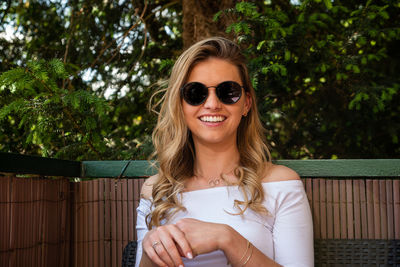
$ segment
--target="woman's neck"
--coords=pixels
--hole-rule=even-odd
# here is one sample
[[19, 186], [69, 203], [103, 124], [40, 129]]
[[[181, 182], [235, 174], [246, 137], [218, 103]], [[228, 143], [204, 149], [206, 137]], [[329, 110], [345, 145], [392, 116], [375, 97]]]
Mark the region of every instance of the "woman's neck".
[[239, 152], [236, 145], [231, 145], [224, 148], [218, 146], [214, 147], [210, 146], [196, 146], [196, 155], [194, 165], [194, 174], [199, 176], [206, 177], [216, 177], [222, 174], [227, 174], [232, 171], [238, 166], [240, 158]]

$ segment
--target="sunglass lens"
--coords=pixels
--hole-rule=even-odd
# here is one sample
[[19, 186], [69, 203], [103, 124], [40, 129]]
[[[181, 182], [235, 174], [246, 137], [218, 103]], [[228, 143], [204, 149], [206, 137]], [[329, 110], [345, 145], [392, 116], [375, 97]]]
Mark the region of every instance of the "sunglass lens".
[[183, 96], [183, 97], [188, 104], [193, 105], [198, 105], [202, 104], [207, 97], [208, 95], [208, 89], [202, 84], [197, 82], [193, 82], [185, 85], [182, 90]]
[[240, 98], [242, 93], [242, 88], [238, 83], [230, 81], [228, 81], [222, 83], [218, 85], [217, 90], [217, 94], [219, 98], [223, 103], [228, 104], [233, 104], [237, 102]]

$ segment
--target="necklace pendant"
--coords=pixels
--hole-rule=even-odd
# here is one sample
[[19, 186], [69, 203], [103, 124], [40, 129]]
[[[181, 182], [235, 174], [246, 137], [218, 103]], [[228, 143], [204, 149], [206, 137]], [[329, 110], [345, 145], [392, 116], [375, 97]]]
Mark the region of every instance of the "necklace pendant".
[[216, 179], [210, 179], [208, 182], [209, 186], [212, 187], [218, 186], [220, 183], [220, 179], [218, 178], [214, 178]]

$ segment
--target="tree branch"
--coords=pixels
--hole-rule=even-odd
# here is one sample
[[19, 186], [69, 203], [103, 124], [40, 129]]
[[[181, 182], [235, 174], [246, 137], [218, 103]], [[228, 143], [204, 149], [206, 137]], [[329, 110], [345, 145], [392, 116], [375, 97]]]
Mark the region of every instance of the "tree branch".
[[132, 30], [139, 25], [140, 22], [143, 22], [143, 17], [147, 9], [148, 1], [145, 1], [145, 5], [143, 9], [141, 16], [140, 14], [139, 20], [126, 31], [122, 37], [122, 39], [120, 45], [116, 48], [113, 50], [115, 51], [111, 58], [105, 63], [108, 64], [110, 63], [112, 59], [114, 59], [117, 54], [119, 51], [122, 45], [124, 40], [131, 30]]
[[3, 24], [5, 18], [7, 14], [9, 9], [10, 9], [11, 5], [11, 0], [7, 0], [7, 6], [5, 10], [4, 9], [4, 13], [1, 19], [0, 20], [0, 24]]
[[[148, 2], [149, 1], [145, 1], [145, 6], [140, 17], [135, 24], [130, 27], [124, 34], [124, 35], [110, 42], [107, 46], [103, 48], [98, 56], [92, 63], [89, 68], [93, 68], [97, 62], [102, 56], [107, 49], [113, 44], [117, 42], [120, 38], [122, 38], [122, 42], [121, 43], [115, 50], [119, 50], [122, 45], [123, 41], [129, 33], [131, 31], [139, 25], [139, 24], [142, 20], [147, 8]], [[117, 52], [116, 51], [110, 60], [107, 63], [112, 60], [115, 56]], [[135, 15], [137, 14], [136, 12]]]
[[[78, 130], [78, 132], [85, 136], [85, 133], [79, 125], [75, 119], [72, 114], [62, 102], [62, 107], [64, 111], [72, 122], [73, 122], [74, 127]], [[34, 79], [44, 86], [44, 87], [50, 94], [52, 96], [54, 95], [53, 92], [47, 85], [43, 80], [39, 79], [35, 76], [33, 72], [26, 68], [25, 69], [26, 71], [31, 74]], [[89, 140], [88, 138], [87, 143], [92, 150], [93, 151], [95, 152], [99, 159], [103, 159], [102, 158], [99, 152], [94, 146], [90, 139]]]

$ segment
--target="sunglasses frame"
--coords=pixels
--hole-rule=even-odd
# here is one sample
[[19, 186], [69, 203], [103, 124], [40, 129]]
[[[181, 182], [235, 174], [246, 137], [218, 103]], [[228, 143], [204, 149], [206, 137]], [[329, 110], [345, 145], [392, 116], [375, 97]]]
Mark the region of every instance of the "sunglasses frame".
[[[202, 104], [208, 99], [209, 95], [208, 89], [211, 88], [215, 88], [216, 90], [216, 94], [220, 102], [227, 105], [231, 105], [237, 103], [240, 99], [242, 96], [242, 89], [244, 89], [246, 91], [244, 86], [240, 85], [238, 82], [232, 81], [224, 81], [215, 86], [207, 86], [200, 82], [192, 82], [184, 84], [180, 89], [180, 92], [181, 96], [185, 101], [187, 103], [190, 105], [194, 106], [198, 106]], [[187, 86], [191, 84], [198, 84], [202, 86], [203, 88], [207, 89], [207, 96], [199, 103], [194, 103], [190, 102], [185, 98], [185, 94], [184, 91]], [[231, 103], [226, 103], [221, 99], [220, 94], [219, 92], [221, 87], [220, 86], [225, 83], [230, 83], [235, 84], [239, 86], [241, 90], [240, 89], [240, 94], [238, 98], [235, 102]]]

